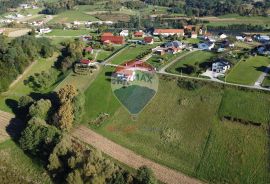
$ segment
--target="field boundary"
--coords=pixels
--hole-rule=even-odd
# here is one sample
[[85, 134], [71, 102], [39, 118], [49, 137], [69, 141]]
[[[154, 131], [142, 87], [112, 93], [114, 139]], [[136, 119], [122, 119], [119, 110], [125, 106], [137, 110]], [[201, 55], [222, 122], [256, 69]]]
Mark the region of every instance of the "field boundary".
[[158, 180], [159, 180], [165, 183], [172, 184], [199, 184], [203, 182], [196, 179], [188, 176], [182, 173], [161, 165], [154, 162], [141, 156], [130, 150], [120, 145], [115, 143], [99, 134], [88, 128], [84, 126], [80, 126], [72, 131], [72, 135], [77, 138], [86, 143], [91, 145], [96, 148], [100, 150], [111, 157], [131, 167], [136, 169], [144, 165], [152, 169]]

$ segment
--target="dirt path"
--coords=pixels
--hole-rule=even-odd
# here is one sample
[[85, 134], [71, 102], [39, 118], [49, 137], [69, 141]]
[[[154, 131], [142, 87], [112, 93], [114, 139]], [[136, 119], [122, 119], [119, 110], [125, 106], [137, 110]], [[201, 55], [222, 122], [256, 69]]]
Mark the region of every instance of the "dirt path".
[[133, 168], [138, 168], [144, 165], [152, 169], [156, 176], [159, 180], [165, 183], [172, 184], [198, 184], [203, 182], [185, 175], [181, 173], [158, 164], [137, 154], [130, 150], [119, 145], [100, 135], [91, 130], [84, 126], [80, 126], [72, 132], [73, 136], [78, 138], [84, 142], [93, 146], [115, 159]]

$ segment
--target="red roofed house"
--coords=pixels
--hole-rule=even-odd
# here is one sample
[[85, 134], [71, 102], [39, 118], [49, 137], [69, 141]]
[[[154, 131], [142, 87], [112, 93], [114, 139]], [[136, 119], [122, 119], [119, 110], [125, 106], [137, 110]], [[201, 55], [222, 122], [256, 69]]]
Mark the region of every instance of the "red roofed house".
[[154, 42], [154, 41], [153, 37], [144, 37], [144, 43], [147, 44], [153, 44]]
[[173, 35], [182, 36], [184, 36], [184, 30], [182, 29], [155, 29], [153, 33], [153, 35], [158, 36], [165, 36], [165, 37]]
[[81, 59], [80, 62], [81, 65], [86, 66], [92, 66], [96, 64], [96, 61], [87, 59]]
[[87, 47], [83, 50], [87, 53], [93, 54], [93, 50], [94, 52], [93, 48], [89, 46], [90, 47]]
[[142, 31], [136, 31], [138, 32], [134, 32], [134, 37], [144, 37], [144, 32]]
[[123, 36], [115, 36], [111, 33], [103, 33], [101, 37], [101, 42], [102, 40], [103, 44], [111, 44], [109, 43], [118, 44], [124, 44], [125, 42], [125, 40]]

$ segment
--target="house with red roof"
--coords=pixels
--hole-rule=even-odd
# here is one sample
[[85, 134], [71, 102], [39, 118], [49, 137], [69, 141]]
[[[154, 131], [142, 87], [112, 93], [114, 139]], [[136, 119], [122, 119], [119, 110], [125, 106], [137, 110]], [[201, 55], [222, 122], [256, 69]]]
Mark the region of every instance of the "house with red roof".
[[122, 36], [115, 36], [111, 33], [103, 33], [101, 36], [101, 42], [104, 44], [124, 44], [125, 42], [125, 38]]
[[144, 43], [147, 44], [153, 44], [154, 42], [154, 41], [153, 37], [144, 37]]
[[93, 54], [94, 49], [90, 46], [89, 46], [84, 49], [85, 53], [88, 53]]
[[96, 61], [94, 60], [85, 59], [81, 59], [79, 64], [81, 64], [83, 66], [92, 66], [96, 64]]
[[134, 32], [134, 37], [138, 37], [136, 38], [140, 37], [140, 38], [144, 37], [144, 32], [142, 31], [138, 31]]
[[175, 35], [180, 36], [184, 36], [184, 29], [155, 29], [153, 33], [154, 36], [162, 36], [166, 37]]

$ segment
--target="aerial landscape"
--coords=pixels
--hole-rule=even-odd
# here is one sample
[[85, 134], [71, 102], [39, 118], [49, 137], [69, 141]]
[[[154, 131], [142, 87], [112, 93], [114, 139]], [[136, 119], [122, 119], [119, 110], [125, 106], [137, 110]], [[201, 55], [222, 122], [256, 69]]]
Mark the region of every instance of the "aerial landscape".
[[265, 184], [270, 183], [270, 0], [0, 0], [0, 175], [0, 184], [122, 184]]

